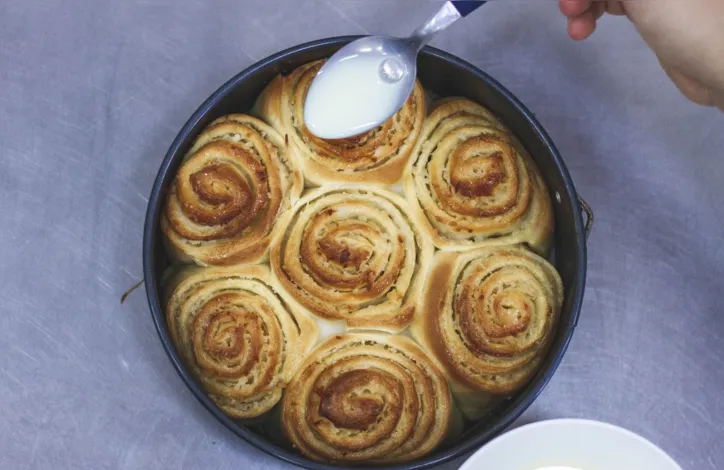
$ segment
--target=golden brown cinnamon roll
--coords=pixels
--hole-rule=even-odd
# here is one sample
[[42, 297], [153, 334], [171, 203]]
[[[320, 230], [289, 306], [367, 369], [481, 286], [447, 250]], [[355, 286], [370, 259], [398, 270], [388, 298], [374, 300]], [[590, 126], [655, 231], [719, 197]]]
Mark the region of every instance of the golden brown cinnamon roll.
[[414, 316], [433, 248], [408, 218], [406, 204], [403, 198], [387, 190], [343, 186], [328, 186], [310, 191], [298, 203], [288, 226], [279, 228], [285, 234], [277, 238], [271, 249], [270, 261], [273, 271], [286, 292], [316, 316], [329, 320], [343, 320], [351, 328], [397, 332], [405, 328]]
[[309, 87], [324, 61], [318, 61], [301, 66], [287, 76], [278, 76], [262, 94], [256, 105], [256, 112], [280, 132], [287, 135], [294, 146], [299, 149], [305, 178], [313, 185], [338, 182], [351, 182], [381, 184], [394, 184], [401, 178], [420, 133], [426, 112], [424, 92], [419, 82], [405, 105], [391, 118], [376, 129], [352, 138], [335, 140], [327, 140], [319, 138], [310, 133], [304, 124], [303, 115], [304, 104]]
[[444, 439], [448, 431], [451, 409], [450, 393], [444, 375], [423, 351], [406, 337], [380, 334], [346, 334], [329, 338], [314, 349], [290, 384], [283, 400], [282, 422], [285, 433], [298, 451], [313, 459], [324, 461], [363, 461], [373, 463], [411, 460], [429, 453]]
[[424, 294], [424, 305], [411, 326], [410, 332], [426, 351], [439, 361], [446, 372], [453, 392], [463, 413], [470, 419], [477, 419], [500, 398], [519, 390], [531, 379], [545, 355], [554, 334], [563, 299], [562, 282], [555, 268], [544, 259], [522, 248], [514, 247], [498, 247], [480, 249], [462, 253], [440, 251], [435, 255]]
[[313, 320], [301, 312], [292, 310], [279, 296], [268, 268], [261, 266], [246, 266], [235, 268], [188, 268], [176, 274], [167, 284], [167, 322], [171, 337], [184, 361], [215, 403], [228, 415], [237, 418], [255, 418], [268, 411], [280, 400], [282, 392], [317, 339], [317, 329]]
[[427, 117], [404, 187], [413, 215], [438, 248], [459, 251], [485, 246], [525, 243], [540, 254], [545, 254], [550, 245], [553, 228], [553, 219], [550, 198], [544, 182], [537, 168], [517, 139], [485, 108], [466, 99], [454, 98], [442, 101]]
[[193, 261], [200, 265], [227, 265], [259, 262], [266, 258], [275, 225], [283, 222], [289, 210], [303, 189], [303, 177], [297, 166], [295, 154], [276, 131], [256, 118], [244, 115], [229, 115], [216, 120], [200, 135], [180, 168], [170, 189], [161, 223], [172, 256], [183, 261]]

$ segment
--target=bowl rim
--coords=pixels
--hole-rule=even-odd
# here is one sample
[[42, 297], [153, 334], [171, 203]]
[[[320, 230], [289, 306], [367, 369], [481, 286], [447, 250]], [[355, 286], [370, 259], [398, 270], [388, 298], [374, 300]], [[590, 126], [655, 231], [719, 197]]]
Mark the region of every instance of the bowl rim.
[[670, 464], [672, 469], [676, 469], [681, 470], [681, 466], [667, 453], [661, 448], [643, 436], [623, 427], [609, 423], [595, 420], [575, 418], [561, 418], [557, 419], [551, 419], [527, 424], [500, 435], [489, 442], [473, 454], [460, 466], [459, 470], [473, 470], [479, 467], [478, 459], [492, 448], [502, 442], [517, 439], [519, 439], [526, 434], [544, 429], [548, 432], [555, 432], [562, 427], [571, 427], [580, 429], [582, 427], [589, 427], [597, 428], [618, 434], [634, 441], [639, 445], [647, 448], [657, 454]]
[[[288, 57], [324, 46], [342, 45], [364, 36], [355, 35], [324, 38], [291, 47], [258, 61], [231, 78], [207, 98], [190, 117], [175, 137], [160, 166], [149, 197], [143, 235], [143, 269], [147, 299], [155, 327], [165, 351], [175, 369], [194, 396], [211, 414], [229, 430], [256, 448], [283, 461], [305, 468], [320, 470], [334, 470], [350, 466], [323, 463], [311, 460], [298, 453], [288, 451], [264, 438], [228, 417], [211, 400], [196, 382], [176, 351], [165, 324], [165, 316], [160, 303], [160, 280], [162, 273], [155, 273], [153, 256], [162, 204], [162, 188], [179, 148], [186, 142], [192, 130], [216, 104], [251, 75]], [[571, 301], [571, 321], [556, 350], [549, 350], [550, 363], [547, 370], [535, 379], [511, 402], [502, 419], [487, 429], [448, 448], [411, 462], [374, 466], [379, 469], [394, 470], [421, 470], [444, 463], [469, 453], [498, 436], [518, 418], [537, 398], [555, 373], [569, 345], [580, 315], [586, 280], [587, 252], [581, 210], [574, 185], [563, 159], [549, 135], [522, 102], [496, 80], [472, 64], [452, 54], [427, 45], [420, 53], [441, 59], [474, 74], [482, 82], [506, 99], [525, 120], [547, 149], [562, 180], [565, 193], [560, 196], [569, 200], [573, 211], [573, 229], [579, 252], [578, 262], [575, 268], [574, 288]]]

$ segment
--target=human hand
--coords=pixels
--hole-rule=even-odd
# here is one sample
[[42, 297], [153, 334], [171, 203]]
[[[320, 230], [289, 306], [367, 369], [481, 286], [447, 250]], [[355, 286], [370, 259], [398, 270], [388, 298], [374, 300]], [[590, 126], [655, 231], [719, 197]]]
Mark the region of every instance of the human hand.
[[709, 106], [716, 106], [724, 111], [724, 0], [558, 0], [561, 11], [568, 19], [568, 33], [574, 40], [584, 40], [594, 32], [597, 21], [604, 13], [627, 16], [657, 56], [663, 68], [682, 93], [693, 102]]

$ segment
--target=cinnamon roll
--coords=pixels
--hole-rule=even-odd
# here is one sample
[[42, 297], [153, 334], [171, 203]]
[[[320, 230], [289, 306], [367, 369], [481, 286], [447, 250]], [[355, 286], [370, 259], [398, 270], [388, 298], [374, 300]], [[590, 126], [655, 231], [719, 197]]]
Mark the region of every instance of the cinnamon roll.
[[246, 266], [235, 268], [187, 268], [173, 276], [166, 285], [166, 313], [168, 329], [179, 354], [210, 397], [225, 413], [234, 418], [255, 418], [271, 409], [281, 398], [282, 392], [317, 339], [317, 329], [313, 320], [301, 312], [292, 310], [280, 297], [268, 268], [261, 266]]
[[168, 194], [165, 209], [161, 219], [161, 226], [173, 258], [202, 265], [228, 265], [260, 262], [266, 258], [275, 225], [283, 223], [292, 205], [299, 196], [303, 187], [303, 178], [296, 162], [296, 154], [286, 144], [284, 138], [273, 129], [256, 118], [238, 114], [223, 117], [215, 121], [199, 136], [179, 170]]
[[420, 134], [426, 112], [425, 96], [421, 85], [417, 81], [413, 92], [404, 106], [390, 119], [372, 131], [348, 139], [328, 140], [319, 138], [310, 133], [304, 123], [303, 116], [304, 104], [309, 87], [324, 61], [318, 61], [301, 66], [286, 76], [278, 76], [261, 95], [255, 108], [257, 113], [281, 133], [288, 136], [291, 143], [299, 149], [304, 173], [308, 183], [318, 186], [328, 183], [344, 183], [349, 182], [383, 184], [394, 184], [400, 180]]
[[433, 248], [409, 218], [407, 206], [403, 198], [387, 190], [342, 185], [319, 188], [311, 191], [300, 200], [288, 225], [279, 229], [283, 233], [272, 245], [270, 263], [274, 273], [286, 293], [315, 315], [328, 320], [345, 321], [348, 327], [355, 329], [373, 329], [390, 332], [400, 332], [410, 323], [415, 313]]
[[411, 326], [410, 333], [442, 366], [448, 376], [452, 391], [463, 413], [470, 419], [477, 419], [501, 398], [519, 390], [533, 377], [545, 355], [554, 335], [563, 299], [562, 282], [555, 268], [538, 255], [519, 247], [497, 247], [479, 249], [462, 253], [440, 251], [435, 255], [424, 294], [424, 305]]
[[288, 387], [283, 401], [282, 422], [284, 431], [296, 449], [310, 458], [321, 461], [352, 461], [370, 463], [395, 462], [411, 460], [429, 453], [444, 439], [448, 431], [451, 409], [450, 393], [444, 375], [423, 351], [406, 337], [380, 334], [352, 334], [330, 337], [314, 349]]
[[465, 98], [444, 99], [427, 118], [403, 187], [414, 217], [431, 238], [437, 248], [459, 251], [494, 245], [526, 244], [540, 254], [545, 254], [550, 245], [553, 229], [553, 215], [548, 191], [538, 169], [517, 139], [485, 108]]

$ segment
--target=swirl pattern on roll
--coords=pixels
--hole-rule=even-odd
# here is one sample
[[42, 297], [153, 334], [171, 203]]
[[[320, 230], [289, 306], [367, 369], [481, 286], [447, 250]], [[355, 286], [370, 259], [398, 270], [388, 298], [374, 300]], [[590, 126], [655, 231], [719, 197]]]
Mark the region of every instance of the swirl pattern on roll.
[[466, 99], [453, 98], [444, 100], [436, 106], [426, 120], [404, 188], [414, 216], [429, 234], [438, 248], [459, 251], [494, 245], [526, 244], [542, 255], [549, 249], [553, 228], [553, 218], [551, 204], [546, 186], [537, 168], [517, 139], [485, 108]]
[[312, 319], [298, 311], [293, 311], [279, 296], [268, 268], [261, 266], [246, 266], [237, 268], [188, 268], [174, 276], [169, 283], [166, 313], [168, 326], [172, 339], [184, 361], [215, 403], [228, 415], [237, 418], [255, 418], [268, 411], [280, 400], [283, 390], [317, 339], [317, 328]]
[[267, 88], [258, 100], [256, 108], [258, 114], [283, 134], [288, 135], [290, 140], [300, 153], [305, 176], [312, 185], [322, 185], [326, 183], [363, 183], [394, 184], [400, 180], [420, 134], [426, 112], [425, 96], [421, 85], [417, 81], [412, 94], [405, 104], [394, 116], [378, 127], [361, 135], [345, 139], [325, 140], [312, 135], [304, 123], [303, 113], [306, 96], [313, 80], [322, 66], [323, 60], [302, 65], [287, 76], [278, 76]]
[[305, 455], [313, 459], [323, 461], [391, 462], [412, 460], [430, 452], [444, 439], [448, 431], [451, 408], [450, 393], [444, 375], [423, 351], [406, 337], [380, 334], [359, 334], [351, 333], [330, 338], [315, 348], [289, 386], [283, 402], [282, 420], [285, 433], [296, 448]]
[[349, 328], [368, 329], [397, 332], [405, 328], [415, 315], [433, 248], [408, 217], [406, 201], [391, 191], [373, 188], [367, 189], [343, 185], [323, 187], [312, 191], [300, 200], [288, 225], [272, 247], [270, 259], [272, 269], [286, 292], [316, 316], [329, 320], [344, 320]]
[[463, 253], [437, 252], [426, 285], [424, 306], [409, 330], [413, 337], [434, 357], [441, 363], [451, 382], [452, 390], [467, 417], [476, 418], [498, 397], [509, 395], [524, 386], [536, 372], [554, 335], [563, 300], [562, 282], [555, 268], [538, 255], [519, 247], [492, 247]]
[[161, 222], [172, 256], [183, 261], [192, 261], [200, 265], [225, 265], [255, 263], [266, 258], [275, 225], [283, 221], [303, 189], [303, 178], [297, 164], [295, 155], [276, 131], [257, 119], [244, 115], [229, 115], [215, 121], [201, 133], [179, 170], [169, 192]]

